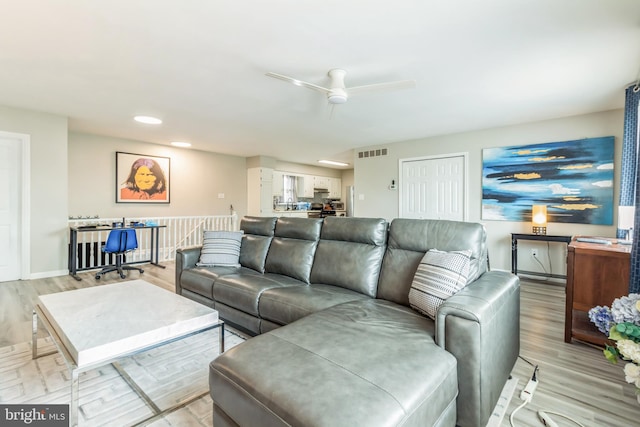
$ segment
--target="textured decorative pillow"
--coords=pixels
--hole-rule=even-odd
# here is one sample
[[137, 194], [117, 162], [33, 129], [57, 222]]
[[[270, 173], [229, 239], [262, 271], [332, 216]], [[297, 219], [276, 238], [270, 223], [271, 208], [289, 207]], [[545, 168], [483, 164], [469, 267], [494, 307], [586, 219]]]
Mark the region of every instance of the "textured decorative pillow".
[[413, 280], [409, 294], [409, 303], [412, 308], [435, 320], [438, 307], [447, 299], [466, 286], [470, 268], [470, 262], [471, 250], [447, 252], [432, 249], [425, 254], [418, 267]]
[[203, 248], [202, 246], [199, 262], [195, 264], [198, 266], [229, 266], [238, 267], [242, 235], [244, 231], [204, 231]]

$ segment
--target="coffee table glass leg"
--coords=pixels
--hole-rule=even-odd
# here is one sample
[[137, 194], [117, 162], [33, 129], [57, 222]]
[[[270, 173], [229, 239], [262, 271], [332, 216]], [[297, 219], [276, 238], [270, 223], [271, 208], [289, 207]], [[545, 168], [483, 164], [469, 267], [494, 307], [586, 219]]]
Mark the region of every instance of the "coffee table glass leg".
[[37, 332], [38, 318], [35, 309], [33, 310], [32, 323], [32, 359], [36, 359], [37, 357]]
[[78, 413], [79, 383], [79, 373], [77, 369], [71, 368], [71, 385], [70, 408], [70, 427], [78, 427]]
[[219, 352], [220, 354], [224, 353], [225, 349], [225, 343], [224, 339], [225, 329], [225, 325], [223, 321], [220, 326], [219, 337]]

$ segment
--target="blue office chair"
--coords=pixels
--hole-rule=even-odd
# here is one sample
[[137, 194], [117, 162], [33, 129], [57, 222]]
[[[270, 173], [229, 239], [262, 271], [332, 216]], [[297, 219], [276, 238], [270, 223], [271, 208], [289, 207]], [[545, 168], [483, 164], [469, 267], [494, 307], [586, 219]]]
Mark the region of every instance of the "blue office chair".
[[125, 277], [124, 270], [136, 270], [143, 274], [143, 269], [127, 265], [123, 265], [123, 258], [125, 253], [137, 249], [138, 245], [137, 241], [136, 230], [132, 229], [113, 229], [109, 234], [106, 243], [102, 248], [102, 252], [114, 254], [116, 263], [106, 267], [96, 274], [95, 278], [99, 280], [103, 274], [113, 271], [117, 271], [123, 280]]

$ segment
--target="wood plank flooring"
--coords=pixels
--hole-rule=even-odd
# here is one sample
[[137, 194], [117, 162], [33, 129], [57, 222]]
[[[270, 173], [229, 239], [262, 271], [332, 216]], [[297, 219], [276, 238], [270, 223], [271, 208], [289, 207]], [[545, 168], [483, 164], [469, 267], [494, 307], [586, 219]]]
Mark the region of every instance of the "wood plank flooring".
[[[539, 427], [543, 425], [537, 418], [537, 410], [555, 411], [573, 418], [588, 427], [618, 426], [625, 427], [640, 426], [640, 404], [636, 399], [635, 388], [624, 381], [623, 364], [611, 365], [604, 359], [601, 349], [578, 342], [568, 344], [563, 342], [564, 324], [564, 286], [523, 279], [521, 301], [521, 356], [539, 367], [539, 384], [531, 403], [515, 414], [515, 427]], [[31, 315], [33, 302], [38, 295], [121, 281], [116, 273], [108, 274], [102, 280], [96, 280], [90, 271], [78, 274], [83, 280], [78, 282], [69, 276], [23, 281], [6, 282], [0, 283], [0, 347], [31, 341]], [[174, 274], [173, 263], [166, 263], [166, 270], [149, 264], [144, 266], [145, 273], [128, 272], [128, 280], [140, 278], [169, 290], [174, 291]], [[509, 416], [520, 403], [519, 394], [533, 373], [533, 367], [522, 360], [518, 360], [512, 374], [520, 380], [501, 426], [510, 427]], [[560, 427], [577, 425], [559, 416], [551, 415]], [[47, 332], [41, 331], [43, 337]]]

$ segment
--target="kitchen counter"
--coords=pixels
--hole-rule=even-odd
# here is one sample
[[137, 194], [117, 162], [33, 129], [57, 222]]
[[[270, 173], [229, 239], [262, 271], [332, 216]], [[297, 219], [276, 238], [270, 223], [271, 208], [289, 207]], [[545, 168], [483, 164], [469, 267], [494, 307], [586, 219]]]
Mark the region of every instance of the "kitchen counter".
[[305, 210], [277, 210], [273, 211], [273, 216], [280, 217], [301, 217], [306, 218], [309, 211]]
[[[308, 214], [311, 213], [319, 214], [321, 212], [318, 210], [273, 210], [273, 216], [280, 217], [308, 217]], [[336, 217], [346, 217], [346, 210], [336, 210]]]

